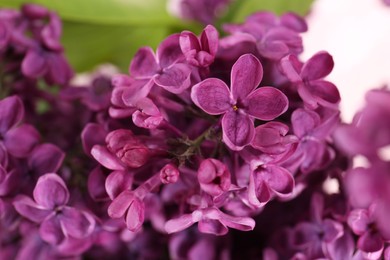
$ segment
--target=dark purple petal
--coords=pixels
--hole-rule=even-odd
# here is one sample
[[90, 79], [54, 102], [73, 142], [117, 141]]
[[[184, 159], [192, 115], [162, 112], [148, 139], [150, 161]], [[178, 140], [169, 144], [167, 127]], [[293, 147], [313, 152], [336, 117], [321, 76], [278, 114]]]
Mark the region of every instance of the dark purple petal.
[[46, 58], [43, 54], [38, 52], [34, 50], [30, 50], [26, 55], [23, 60], [22, 65], [22, 70], [23, 74], [29, 77], [33, 78], [37, 78], [43, 76], [48, 70], [48, 64]]
[[132, 188], [133, 177], [131, 173], [124, 171], [113, 171], [106, 179], [105, 184], [105, 188], [109, 197], [113, 200], [123, 192]]
[[193, 33], [189, 31], [182, 31], [180, 35], [180, 47], [182, 51], [185, 56], [187, 61], [196, 66], [200, 64], [196, 61], [196, 55], [200, 50], [201, 52], [201, 48], [198, 37]]
[[4, 167], [0, 164], [0, 183], [4, 182], [3, 181], [6, 177], [7, 173]]
[[379, 232], [365, 232], [359, 239], [357, 243], [357, 248], [363, 251], [363, 252], [372, 253], [374, 254], [377, 253], [379, 254], [384, 248], [384, 242]]
[[99, 166], [95, 168], [89, 173], [88, 178], [87, 185], [89, 194], [93, 200], [97, 201], [103, 201], [107, 199], [108, 199], [107, 193], [104, 185], [105, 185], [106, 176], [103, 172], [102, 168]]
[[42, 144], [36, 147], [33, 151], [31, 155], [28, 160], [29, 169], [38, 176], [46, 173], [55, 172], [60, 168], [65, 157], [65, 153], [60, 149], [56, 146], [52, 144], [46, 143], [47, 144]]
[[192, 88], [191, 95], [192, 100], [196, 105], [209, 114], [214, 115], [222, 114], [232, 108], [232, 103], [229, 90], [227, 85], [221, 80], [214, 78], [209, 78], [199, 83]]
[[160, 69], [159, 66], [156, 61], [153, 50], [149, 47], [143, 47], [138, 50], [131, 62], [129, 70], [131, 76], [138, 79], [149, 79], [154, 75], [158, 73]]
[[156, 53], [157, 57], [157, 58], [161, 68], [163, 69], [168, 67], [185, 58], [180, 48], [180, 42], [179, 44], [180, 34], [173, 34], [169, 36], [158, 46]]
[[228, 147], [233, 150], [240, 150], [251, 142], [254, 136], [254, 128], [253, 121], [250, 117], [245, 114], [243, 114], [233, 111], [229, 111], [223, 116], [222, 121], [223, 136], [223, 140]]
[[134, 107], [139, 100], [146, 97], [149, 93], [154, 84], [153, 78], [149, 79], [133, 80], [129, 86], [121, 88], [114, 88], [111, 99], [111, 102], [116, 105], [123, 107]]
[[83, 238], [91, 234], [95, 226], [95, 222], [93, 218], [86, 213], [83, 212], [71, 207], [64, 207], [61, 212], [61, 213], [58, 217], [60, 221], [62, 229], [66, 236], [69, 235], [76, 238]]
[[28, 197], [23, 195], [19, 195], [14, 199], [13, 204], [17, 212], [28, 219], [32, 221], [37, 223], [41, 223], [48, 215], [52, 213], [52, 210], [50, 210], [43, 208], [39, 205], [35, 203], [32, 199]]
[[33, 192], [33, 196], [36, 202], [41, 206], [47, 209], [54, 209], [55, 207], [64, 205], [68, 202], [69, 198], [69, 192], [63, 180], [57, 174], [49, 173], [44, 175], [39, 178]]
[[64, 257], [72, 259], [77, 258], [84, 253], [93, 245], [94, 241], [90, 235], [90, 237], [79, 239], [71, 237], [69, 237], [59, 245], [56, 246], [56, 248], [61, 255], [62, 259]]
[[[332, 83], [327, 81], [321, 80], [317, 80], [315, 81], [311, 81], [308, 86], [307, 89], [318, 104], [319, 104], [326, 107], [333, 108], [337, 109], [339, 103], [341, 99], [340, 96], [339, 92], [336, 86]], [[302, 98], [306, 103], [306, 97], [301, 95], [301, 91], [299, 92]]]
[[94, 145], [91, 151], [91, 155], [102, 165], [107, 168], [111, 170], [124, 170], [125, 168], [122, 164], [118, 157], [112, 154], [106, 147], [99, 145]]
[[42, 6], [35, 4], [24, 4], [21, 8], [21, 12], [22, 10], [23, 14], [32, 19], [41, 19], [46, 17], [50, 14], [49, 13], [48, 9]]
[[315, 193], [312, 195], [310, 207], [311, 205], [310, 212], [312, 222], [317, 223], [317, 224], [321, 223], [323, 218], [324, 204], [324, 198], [321, 194], [317, 193]]
[[340, 223], [330, 219], [325, 219], [323, 222], [322, 227], [324, 231], [324, 234], [323, 241], [327, 243], [332, 243], [343, 235], [344, 229], [343, 225]]
[[18, 190], [23, 183], [23, 182], [25, 178], [24, 172], [18, 169], [12, 169], [12, 170], [8, 172], [3, 180], [0, 184], [0, 196], [4, 196], [13, 193]]
[[311, 247], [315, 244], [322, 242], [318, 240], [321, 238], [319, 236], [322, 231], [321, 231], [320, 227], [316, 224], [308, 222], [302, 222], [297, 224], [294, 229], [294, 234], [292, 238], [293, 239], [292, 243], [296, 246], [302, 248]]
[[342, 236], [332, 243], [326, 244], [326, 248], [331, 259], [352, 259], [352, 256], [355, 249], [355, 244], [352, 236], [350, 232], [346, 230]]
[[63, 54], [51, 53], [53, 54], [47, 55], [46, 59], [48, 68], [48, 72], [45, 76], [46, 81], [50, 84], [58, 84], [62, 85], [67, 84], [67, 83], [73, 75], [73, 71]]
[[257, 45], [257, 49], [260, 54], [266, 58], [277, 61], [289, 53], [289, 47], [282, 41], [268, 41], [270, 42], [265, 42]]
[[126, 212], [134, 199], [134, 195], [133, 194], [130, 190], [126, 190], [117, 196], [112, 202], [108, 208], [108, 215], [112, 218], [119, 218], [125, 215]]
[[24, 124], [20, 126], [12, 129], [8, 131], [4, 138], [4, 144], [8, 152], [15, 157], [20, 158], [26, 157], [30, 154], [32, 150], [39, 142], [40, 136], [37, 130], [31, 125]]
[[263, 77], [263, 68], [260, 62], [254, 55], [250, 54], [245, 54], [240, 57], [235, 63], [232, 68], [231, 75], [231, 90], [234, 101], [240, 100], [244, 100], [260, 83]]
[[56, 51], [60, 51], [62, 50], [62, 46], [60, 41], [60, 37], [62, 33], [62, 24], [60, 18], [54, 13], [50, 13], [50, 20], [48, 24], [44, 26], [44, 27], [41, 32], [42, 41], [48, 49]]
[[12, 96], [4, 99], [0, 101], [0, 133], [4, 134], [5, 133], [16, 125], [20, 123], [24, 116], [24, 109], [23, 104], [21, 100], [18, 96]]
[[88, 123], [84, 128], [81, 134], [81, 138], [83, 146], [84, 152], [89, 155], [91, 155], [91, 151], [93, 146], [96, 145], [104, 145], [105, 143], [105, 137], [107, 134], [107, 132], [102, 125], [94, 123]]
[[266, 183], [262, 178], [258, 178], [257, 174], [258, 173], [255, 172], [251, 173], [248, 188], [248, 199], [249, 203], [257, 207], [260, 207], [266, 204], [271, 198], [271, 192]]
[[288, 195], [292, 193], [294, 186], [294, 179], [290, 172], [284, 168], [276, 165], [266, 165], [265, 168], [258, 173], [260, 176], [257, 178], [262, 178], [273, 191], [279, 194], [286, 195]]
[[284, 94], [279, 90], [275, 88], [271, 87], [261, 87], [250, 94], [246, 99], [244, 103], [246, 112], [250, 115], [261, 120], [272, 120], [284, 113], [287, 109], [289, 104], [288, 99], [285, 94]]
[[145, 207], [144, 203], [140, 200], [136, 198], [134, 198], [131, 203], [128, 210], [126, 217], [126, 224], [128, 229], [133, 232], [137, 232], [141, 228], [144, 221], [145, 215]]
[[8, 165], [8, 154], [6, 149], [3, 143], [1, 141], [0, 144], [0, 166], [4, 167], [5, 169]]
[[168, 234], [175, 233], [183, 230], [189, 227], [199, 220], [199, 219], [194, 220], [192, 214], [185, 214], [175, 219], [168, 220], [165, 225], [165, 229]]
[[191, 74], [191, 70], [189, 66], [183, 63], [176, 63], [163, 71], [162, 74], [155, 76], [154, 81], [157, 85], [161, 87], [174, 94], [178, 94], [182, 92], [189, 87], [191, 82], [190, 79]]
[[53, 245], [57, 245], [61, 243], [65, 238], [65, 236], [62, 230], [60, 222], [57, 217], [54, 216], [49, 218], [42, 222], [39, 231], [41, 238], [48, 243]]
[[324, 78], [326, 76], [332, 71], [334, 64], [332, 56], [328, 53], [324, 51], [322, 51], [317, 53], [306, 62], [302, 68], [301, 75], [302, 79], [309, 81], [320, 79]]

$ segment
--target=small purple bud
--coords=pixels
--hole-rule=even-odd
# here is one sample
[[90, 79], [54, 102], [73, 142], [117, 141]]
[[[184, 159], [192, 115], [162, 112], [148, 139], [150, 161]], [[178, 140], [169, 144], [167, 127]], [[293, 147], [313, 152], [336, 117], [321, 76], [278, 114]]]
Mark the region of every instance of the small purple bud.
[[214, 159], [207, 159], [202, 162], [198, 170], [198, 180], [202, 189], [209, 194], [213, 196], [218, 196], [229, 189], [231, 184], [231, 178], [230, 173], [227, 167], [223, 163], [218, 160]]
[[167, 184], [171, 183], [175, 183], [178, 181], [180, 174], [180, 173], [177, 167], [171, 163], [166, 165], [161, 169], [160, 174], [160, 178], [162, 183]]
[[108, 134], [106, 138], [107, 146], [108, 150], [115, 154], [124, 164], [132, 168], [137, 168], [142, 166], [146, 163], [150, 156], [150, 151], [140, 140], [136, 138], [130, 130], [119, 129], [112, 132]]

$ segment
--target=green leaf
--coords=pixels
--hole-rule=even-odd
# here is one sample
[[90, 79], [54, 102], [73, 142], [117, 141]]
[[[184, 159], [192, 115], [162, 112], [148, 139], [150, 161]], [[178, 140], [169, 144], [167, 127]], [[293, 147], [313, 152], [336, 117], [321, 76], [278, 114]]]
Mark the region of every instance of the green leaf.
[[93, 69], [97, 65], [103, 63], [111, 63], [120, 67], [122, 71], [127, 71], [130, 61], [137, 50], [143, 46], [150, 46], [155, 49], [162, 40], [169, 34], [168, 27], [146, 27], [99, 25], [95, 25], [71, 22], [65, 22], [63, 28], [63, 35], [62, 42], [65, 48], [65, 53], [74, 69], [79, 72]]
[[22, 4], [27, 2], [40, 4], [58, 12], [62, 19], [72, 21], [79, 21], [91, 23], [106, 24], [137, 25], [160, 25], [158, 26], [180, 24], [181, 21], [169, 15], [166, 6], [166, 0], [82, 0], [32, 0], [28, 1], [24, 0], [0, 0], [0, 6], [17, 8]]

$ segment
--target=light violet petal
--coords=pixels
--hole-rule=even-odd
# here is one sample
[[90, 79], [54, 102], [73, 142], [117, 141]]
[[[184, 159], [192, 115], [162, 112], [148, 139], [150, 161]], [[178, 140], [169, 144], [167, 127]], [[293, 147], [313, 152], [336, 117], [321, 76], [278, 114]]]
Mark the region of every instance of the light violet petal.
[[320, 117], [316, 112], [299, 108], [294, 111], [291, 117], [292, 126], [294, 134], [301, 138], [312, 133], [315, 127], [319, 125], [321, 121]]
[[69, 192], [64, 182], [61, 177], [53, 173], [49, 173], [44, 175], [39, 178], [33, 192], [33, 196], [38, 205], [42, 206], [48, 209], [54, 209], [55, 207], [64, 205], [68, 202], [69, 198]]
[[282, 25], [288, 28], [297, 32], [306, 32], [308, 28], [305, 19], [304, 19], [296, 14], [291, 12], [289, 12], [284, 14], [280, 17], [280, 21]]
[[342, 236], [344, 231], [344, 228], [342, 224], [330, 219], [325, 219], [322, 224], [322, 227], [324, 231], [324, 235], [323, 240], [327, 243], [333, 243], [334, 241]]
[[156, 52], [158, 61], [159, 64], [162, 69], [166, 68], [178, 62], [183, 59], [184, 59], [184, 56], [180, 48], [180, 42], [179, 44], [180, 34], [173, 34], [169, 36], [158, 46], [158, 47]]
[[42, 239], [43, 240], [52, 245], [57, 245], [61, 243], [65, 238], [65, 236], [62, 230], [61, 225], [57, 217], [53, 216], [43, 221], [40, 227], [39, 232]]
[[264, 170], [259, 173], [258, 173], [272, 190], [278, 194], [287, 195], [291, 194], [293, 190], [294, 186], [294, 179], [292, 175], [289, 171], [282, 167], [275, 165], [267, 165]]
[[199, 221], [198, 226], [199, 231], [203, 233], [216, 235], [219, 236], [226, 235], [228, 232], [228, 228], [222, 223], [218, 220], [210, 219], [203, 219]]
[[301, 63], [295, 55], [289, 55], [281, 59], [280, 64], [281, 71], [291, 82], [296, 83], [302, 82], [302, 79], [300, 75], [299, 76], [301, 69], [302, 65]]
[[362, 235], [363, 234], [368, 230], [368, 226], [370, 222], [369, 216], [368, 215], [368, 211], [365, 209], [355, 209], [350, 212], [348, 216], [348, 224], [351, 228], [354, 233], [358, 235]]
[[350, 232], [346, 231], [342, 236], [332, 243], [326, 244], [326, 248], [329, 255], [331, 259], [352, 259], [352, 256], [355, 249], [355, 244], [352, 236]]
[[64, 207], [60, 215], [58, 215], [62, 228], [65, 233], [65, 235], [77, 238], [83, 238], [91, 234], [94, 228], [95, 224], [94, 219], [90, 216], [83, 212], [71, 207]]
[[92, 156], [102, 165], [107, 168], [111, 170], [125, 170], [125, 168], [117, 157], [111, 153], [110, 153], [106, 147], [99, 145], [94, 145], [91, 151]]
[[4, 138], [4, 144], [6, 147], [8, 152], [15, 157], [19, 158], [28, 157], [35, 145], [37, 145], [40, 139], [40, 136], [37, 130], [31, 125], [24, 124], [20, 126], [12, 129], [8, 131]]
[[167, 221], [165, 225], [165, 230], [166, 230], [168, 234], [175, 233], [183, 230], [189, 227], [195, 223], [196, 221], [193, 220], [193, 218], [192, 214], [184, 214], [177, 218], [173, 219]]
[[155, 76], [154, 81], [157, 85], [163, 88], [172, 93], [177, 94], [181, 93], [190, 86], [191, 80], [190, 82], [191, 71], [190, 67], [183, 63], [176, 63], [163, 71], [162, 74]]
[[34, 50], [30, 50], [26, 55], [23, 60], [22, 63], [22, 70], [23, 74], [27, 76], [27, 77], [36, 78], [43, 76], [47, 71], [48, 69], [48, 65], [45, 57], [40, 53]]
[[21, 100], [18, 96], [12, 96], [4, 99], [0, 101], [0, 133], [4, 134], [5, 133], [16, 125], [20, 123], [24, 116], [24, 108], [23, 104]]
[[105, 184], [105, 188], [109, 197], [113, 200], [118, 196], [124, 191], [126, 190], [130, 190], [132, 187], [133, 177], [131, 173], [126, 171], [113, 171], [106, 179]]
[[272, 120], [284, 113], [287, 109], [289, 104], [288, 99], [284, 93], [277, 89], [272, 87], [261, 87], [250, 94], [245, 101], [244, 104], [246, 107], [246, 112], [250, 115], [261, 120]]
[[140, 48], [134, 56], [130, 65], [129, 71], [131, 76], [138, 79], [146, 78], [150, 78], [157, 73], [160, 68], [159, 67], [156, 61], [153, 50], [149, 47], [142, 47], [144, 48]]
[[108, 208], [108, 215], [112, 218], [119, 218], [125, 215], [126, 212], [134, 199], [134, 196], [130, 190], [126, 190], [114, 199]]
[[329, 74], [332, 71], [334, 64], [332, 56], [328, 53], [324, 51], [322, 51], [317, 53], [306, 62], [303, 67], [301, 73], [301, 77], [305, 80], [310, 81], [323, 78]]
[[191, 98], [194, 103], [203, 110], [209, 114], [214, 115], [222, 114], [228, 110], [232, 107], [232, 102], [230, 96], [230, 92], [227, 85], [221, 80], [215, 78], [211, 78], [203, 81], [199, 83], [192, 88], [191, 94]]
[[43, 208], [43, 207], [35, 203], [32, 199], [28, 197], [23, 195], [19, 195], [14, 199], [13, 204], [16, 210], [19, 214], [36, 223], [41, 223], [48, 215], [52, 213], [52, 210]]
[[260, 62], [254, 55], [250, 54], [245, 54], [240, 57], [235, 63], [232, 68], [231, 75], [231, 89], [232, 95], [234, 100], [244, 100], [260, 83], [263, 77], [263, 68]]
[[236, 111], [229, 111], [223, 116], [222, 121], [223, 136], [223, 140], [228, 147], [233, 150], [240, 150], [242, 149], [251, 142], [254, 136], [254, 127], [252, 119], [248, 115], [235, 112]]
[[128, 229], [133, 232], [137, 232], [141, 228], [144, 221], [145, 215], [145, 207], [144, 203], [140, 200], [136, 198], [135, 198], [130, 205], [126, 216], [126, 224]]
[[61, 149], [54, 145], [49, 143], [45, 143], [38, 146], [33, 150], [31, 155], [28, 159], [28, 165], [31, 171], [38, 176], [42, 175], [46, 173], [55, 172], [60, 168], [65, 157], [65, 153]]
[[12, 170], [8, 172], [3, 180], [0, 184], [0, 196], [4, 196], [14, 192], [20, 189], [20, 187], [23, 183], [25, 177], [24, 172], [19, 169], [12, 169]]
[[280, 41], [268, 41], [270, 42], [265, 42], [257, 44], [257, 49], [260, 54], [266, 58], [277, 61], [284, 57], [285, 55], [289, 53], [289, 47], [284, 42]]
[[81, 138], [83, 146], [83, 149], [86, 154], [91, 155], [91, 151], [93, 146], [96, 145], [104, 145], [105, 143], [105, 137], [107, 134], [107, 132], [102, 125], [94, 123], [88, 123], [84, 128], [81, 134]]
[[[118, 103], [119, 106], [123, 106], [132, 107], [136, 106], [137, 102], [142, 99], [146, 97], [149, 93], [154, 84], [154, 82], [153, 78], [149, 78], [151, 79], [146, 79], [134, 80], [129, 87], [123, 88], [118, 90], [114, 89], [111, 99], [112, 103], [114, 104]], [[121, 98], [121, 101], [117, 100]], [[114, 97], [115, 94], [115, 99]]]

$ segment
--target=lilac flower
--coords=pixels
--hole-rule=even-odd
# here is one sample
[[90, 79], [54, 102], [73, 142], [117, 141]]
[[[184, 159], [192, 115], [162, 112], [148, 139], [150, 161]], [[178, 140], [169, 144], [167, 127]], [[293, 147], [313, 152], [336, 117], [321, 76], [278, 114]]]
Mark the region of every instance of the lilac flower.
[[[123, 75], [117, 76], [113, 78], [112, 84], [119, 90], [115, 90], [112, 98], [122, 99], [127, 106], [134, 106], [138, 100], [147, 96], [154, 83], [170, 92], [177, 94], [180, 93], [190, 86], [190, 78], [191, 70], [186, 64], [182, 63], [184, 57], [180, 49], [179, 42], [180, 34], [175, 34], [166, 38], [158, 47], [155, 55], [152, 49], [148, 47], [144, 47], [138, 50], [131, 63], [129, 69], [131, 78]], [[120, 97], [114, 97], [119, 94], [123, 95]]]
[[[33, 126], [26, 124], [20, 124], [24, 116], [24, 108], [22, 102], [19, 97], [15, 96], [11, 96], [4, 99], [0, 101], [0, 144], [4, 147], [7, 152], [13, 156], [18, 157], [27, 157], [30, 153], [39, 140], [40, 136]], [[4, 152], [0, 152], [2, 159], [6, 161]]]
[[150, 129], [154, 129], [160, 126], [161, 123], [163, 122], [164, 118], [157, 106], [155, 105], [151, 99], [145, 98], [141, 98], [136, 104], [136, 108], [139, 108], [132, 115], [132, 119], [135, 125], [139, 127]]
[[231, 91], [223, 81], [215, 78], [209, 78], [199, 83], [192, 88], [191, 97], [194, 103], [209, 114], [214, 115], [223, 114], [222, 121], [223, 139], [227, 146], [233, 150], [240, 150], [252, 141], [254, 134], [254, 129], [253, 122], [254, 118], [262, 120], [271, 120], [286, 112], [288, 105], [288, 99], [282, 92], [275, 88], [271, 87], [262, 87], [255, 90], [261, 81], [263, 74], [262, 66], [258, 59], [252, 55], [248, 54], [240, 57], [233, 66], [231, 74]]
[[316, 109], [319, 105], [331, 108], [337, 108], [338, 104], [340, 101], [340, 95], [336, 86], [332, 83], [322, 79], [332, 71], [334, 64], [332, 57], [327, 52], [323, 51], [317, 53], [302, 65], [294, 55], [290, 55], [282, 59], [280, 64], [283, 72], [291, 82], [297, 85], [297, 89], [300, 96], [307, 106], [311, 109]]
[[60, 244], [69, 237], [78, 238], [80, 239], [89, 236], [94, 229], [95, 221], [88, 213], [66, 205], [69, 200], [69, 192], [64, 182], [58, 175], [51, 173], [43, 175], [39, 178], [33, 193], [34, 200], [24, 195], [19, 195], [14, 201], [15, 209], [23, 216], [32, 221], [40, 224], [40, 235], [44, 241], [54, 245]]
[[191, 32], [187, 31], [183, 31], [180, 35], [180, 47], [182, 51], [185, 56], [188, 63], [195, 66], [202, 67], [207, 67], [212, 64], [217, 53], [218, 47], [218, 31], [211, 25], [209, 25], [204, 28], [199, 38]]
[[224, 213], [217, 208], [213, 207], [208, 208], [198, 209], [191, 213], [193, 214], [185, 214], [175, 219], [172, 219], [166, 222], [165, 228], [168, 233], [174, 233], [185, 229], [199, 221], [198, 226], [200, 232], [218, 235], [225, 235], [228, 231], [228, 227], [233, 228], [244, 231], [253, 230], [255, 224], [254, 220], [248, 217], [235, 217]]
[[225, 192], [229, 189], [231, 184], [230, 173], [227, 167], [223, 163], [218, 160], [214, 159], [207, 159], [202, 161], [199, 167], [198, 172], [198, 180], [202, 190], [213, 196], [218, 196]]

